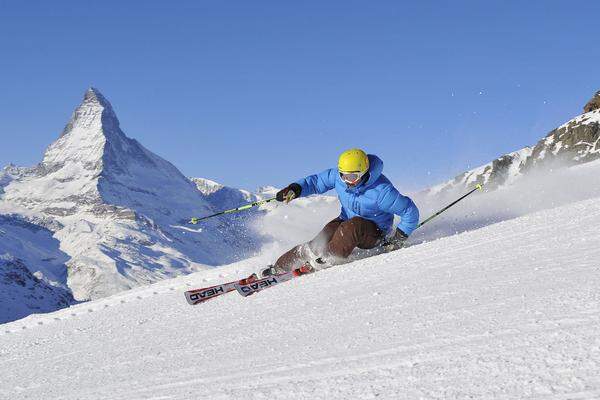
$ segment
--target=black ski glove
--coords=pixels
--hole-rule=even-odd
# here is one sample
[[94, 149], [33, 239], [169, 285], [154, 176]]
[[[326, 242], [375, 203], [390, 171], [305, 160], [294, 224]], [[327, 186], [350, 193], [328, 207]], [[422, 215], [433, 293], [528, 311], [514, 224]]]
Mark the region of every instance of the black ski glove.
[[408, 237], [401, 229], [397, 228], [393, 236], [385, 241], [383, 245], [385, 252], [389, 252], [397, 250], [403, 247]]
[[294, 199], [300, 197], [301, 191], [301, 186], [297, 183], [292, 183], [285, 188], [276, 193], [276, 201], [288, 203]]

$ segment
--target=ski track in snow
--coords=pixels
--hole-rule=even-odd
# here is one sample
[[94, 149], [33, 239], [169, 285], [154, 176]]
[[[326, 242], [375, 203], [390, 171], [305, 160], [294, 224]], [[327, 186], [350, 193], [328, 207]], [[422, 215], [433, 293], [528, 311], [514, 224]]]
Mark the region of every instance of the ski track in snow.
[[536, 213], [473, 231], [348, 264], [288, 282], [245, 299], [233, 293], [191, 308], [185, 301], [182, 291], [244, 276], [258, 267], [252, 260], [151, 285], [48, 314], [36, 315], [0, 326], [0, 399], [178, 399], [201, 398], [222, 399], [370, 399], [599, 399], [600, 391], [600, 201], [592, 199]]

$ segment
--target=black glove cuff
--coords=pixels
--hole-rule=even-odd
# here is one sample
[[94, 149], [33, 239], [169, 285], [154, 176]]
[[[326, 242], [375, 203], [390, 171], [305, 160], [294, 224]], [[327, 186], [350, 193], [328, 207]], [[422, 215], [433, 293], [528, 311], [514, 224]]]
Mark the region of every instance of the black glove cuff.
[[409, 236], [400, 229], [398, 227], [396, 230], [396, 235], [397, 235], [403, 238], [403, 239], [407, 239], [408, 237]]
[[281, 201], [280, 202], [284, 201], [285, 196], [290, 190], [294, 192], [295, 198], [299, 197], [301, 193], [302, 189], [300, 185], [299, 184], [294, 182], [278, 192], [277, 191], [276, 197], [277, 201]]
[[302, 188], [299, 184], [294, 182], [287, 187], [294, 192], [296, 198], [300, 197], [302, 189]]

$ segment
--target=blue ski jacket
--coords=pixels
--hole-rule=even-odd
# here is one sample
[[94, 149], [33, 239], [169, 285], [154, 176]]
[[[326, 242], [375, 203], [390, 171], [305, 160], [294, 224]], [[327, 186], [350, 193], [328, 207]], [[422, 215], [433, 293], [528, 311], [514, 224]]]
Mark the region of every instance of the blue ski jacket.
[[301, 186], [301, 197], [317, 194], [322, 194], [332, 189], [336, 190], [341, 206], [340, 219], [347, 220], [357, 216], [373, 221], [386, 235], [392, 232], [394, 215], [400, 216], [401, 220], [397, 227], [409, 236], [417, 226], [419, 221], [419, 212], [417, 207], [411, 199], [401, 194], [382, 173], [383, 167], [383, 161], [375, 155], [368, 155], [370, 168], [368, 180], [354, 187], [350, 187], [342, 181], [337, 168], [328, 169], [318, 174], [308, 176], [295, 182]]

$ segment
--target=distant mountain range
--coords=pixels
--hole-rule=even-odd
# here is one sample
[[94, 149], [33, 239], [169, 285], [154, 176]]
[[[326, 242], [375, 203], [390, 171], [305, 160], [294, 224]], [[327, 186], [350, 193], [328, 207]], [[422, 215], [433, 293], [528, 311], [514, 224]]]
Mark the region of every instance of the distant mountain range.
[[[24, 316], [29, 312], [43, 312], [63, 307], [76, 301], [104, 297], [136, 286], [234, 261], [253, 254], [270, 239], [264, 236], [265, 226], [289, 231], [289, 224], [298, 224], [310, 198], [298, 203], [298, 212], [282, 209], [274, 211], [275, 219], [265, 219], [262, 210], [208, 220], [197, 226], [185, 224], [191, 216], [201, 216], [274, 195], [277, 189], [270, 187], [261, 188], [255, 193], [228, 187], [204, 178], [186, 178], [172, 164], [149, 151], [136, 141], [125, 135], [109, 102], [97, 89], [91, 88], [57, 140], [48, 147], [41, 162], [36, 167], [26, 168], [9, 165], [0, 171], [0, 294], [0, 323]], [[585, 106], [584, 113], [552, 131], [535, 145], [502, 156], [485, 165], [466, 172], [449, 181], [433, 187], [417, 196], [433, 197], [467, 190], [477, 183], [483, 183], [489, 192], [510, 185], [533, 171], [585, 163], [600, 158], [600, 91]], [[328, 200], [312, 210], [332, 210], [332, 203]]]

